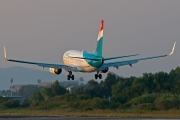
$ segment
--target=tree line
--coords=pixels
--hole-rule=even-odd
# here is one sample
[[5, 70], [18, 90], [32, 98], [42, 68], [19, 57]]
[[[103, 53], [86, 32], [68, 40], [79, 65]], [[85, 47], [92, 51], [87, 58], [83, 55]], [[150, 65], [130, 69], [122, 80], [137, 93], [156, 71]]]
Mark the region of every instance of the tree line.
[[[48, 88], [45, 87], [36, 89], [33, 93], [29, 95], [29, 99], [25, 100], [22, 104], [17, 105], [17, 102], [14, 103], [16, 107], [25, 107], [44, 110], [49, 109], [67, 109], [82, 110], [105, 109], [124, 109], [157, 110], [180, 109], [180, 67], [175, 68], [177, 69], [173, 69], [168, 73], [164, 72], [150, 73], [145, 73], [140, 77], [122, 77], [110, 72], [109, 72], [104, 80], [99, 82], [94, 80], [89, 80], [87, 84], [81, 84], [76, 88], [72, 94], [69, 94], [67, 90], [63, 87], [62, 87], [58, 81], [56, 81]], [[11, 105], [13, 106], [13, 102], [10, 106], [7, 106], [7, 100], [0, 99], [3, 102], [0, 102], [0, 108], [12, 108]]]

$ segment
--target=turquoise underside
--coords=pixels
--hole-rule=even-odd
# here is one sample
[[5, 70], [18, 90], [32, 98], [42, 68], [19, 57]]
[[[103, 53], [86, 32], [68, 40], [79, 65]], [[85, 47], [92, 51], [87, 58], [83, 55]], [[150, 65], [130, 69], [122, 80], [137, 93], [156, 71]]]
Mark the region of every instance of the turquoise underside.
[[98, 60], [91, 60], [85, 59], [85, 60], [89, 65], [94, 67], [97, 68], [101, 67], [103, 62], [103, 58], [90, 53], [84, 52], [83, 55], [84, 58], [96, 59]]

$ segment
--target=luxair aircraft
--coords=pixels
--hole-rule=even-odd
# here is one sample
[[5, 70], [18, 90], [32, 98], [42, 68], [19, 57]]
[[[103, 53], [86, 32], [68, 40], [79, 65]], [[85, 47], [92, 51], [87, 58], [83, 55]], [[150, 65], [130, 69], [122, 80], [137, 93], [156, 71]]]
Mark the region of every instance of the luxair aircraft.
[[130, 65], [132, 68], [132, 64], [134, 64], [140, 61], [145, 60], [163, 57], [169, 56], [173, 54], [175, 48], [176, 42], [175, 42], [173, 47], [171, 53], [169, 54], [154, 56], [146, 57], [142, 58], [138, 58], [129, 60], [124, 60], [113, 62], [106, 62], [113, 59], [129, 57], [134, 56], [140, 55], [138, 54], [129, 55], [123, 56], [119, 56], [115, 57], [105, 58], [102, 56], [103, 40], [103, 33], [104, 25], [104, 21], [102, 20], [101, 22], [99, 31], [97, 41], [96, 49], [92, 52], [86, 52], [82, 50], [70, 50], [64, 53], [63, 58], [63, 64], [57, 64], [38, 62], [32, 62], [28, 61], [11, 59], [7, 58], [6, 52], [6, 48], [4, 46], [4, 58], [8, 61], [22, 63], [37, 65], [43, 68], [45, 68], [43, 67], [49, 68], [50, 73], [58, 75], [62, 72], [62, 68], [63, 69], [69, 73], [67, 76], [67, 79], [70, 80], [70, 79], [74, 80], [74, 74], [73, 76], [72, 72], [97, 72], [95, 75], [95, 79], [101, 79], [102, 77], [101, 73], [105, 73], [108, 72], [110, 66], [111, 67], [115, 67], [118, 69], [119, 65], [120, 66]]

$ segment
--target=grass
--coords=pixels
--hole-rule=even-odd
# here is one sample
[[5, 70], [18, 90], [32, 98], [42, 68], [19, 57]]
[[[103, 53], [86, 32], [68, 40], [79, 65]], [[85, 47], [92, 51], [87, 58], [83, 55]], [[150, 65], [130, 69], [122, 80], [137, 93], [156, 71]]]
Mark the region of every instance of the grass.
[[83, 111], [77, 111], [68, 109], [62, 110], [63, 109], [49, 110], [39, 110], [25, 109], [20, 108], [16, 109], [12, 109], [4, 110], [0, 110], [0, 116], [69, 116], [86, 117], [116, 117], [133, 118], [180, 118], [180, 110], [176, 110], [160, 111], [147, 111], [123, 110], [101, 110]]

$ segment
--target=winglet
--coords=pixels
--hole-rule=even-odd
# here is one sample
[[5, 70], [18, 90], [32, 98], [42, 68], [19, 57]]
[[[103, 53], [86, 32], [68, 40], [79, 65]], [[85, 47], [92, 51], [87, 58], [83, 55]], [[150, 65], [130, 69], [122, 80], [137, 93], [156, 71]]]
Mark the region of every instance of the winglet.
[[6, 50], [5, 45], [4, 47], [4, 57], [7, 61], [8, 59], [7, 60]]
[[176, 43], [177, 42], [175, 42], [172, 49], [171, 53], [168, 55], [172, 55], [174, 52], [175, 47]]

